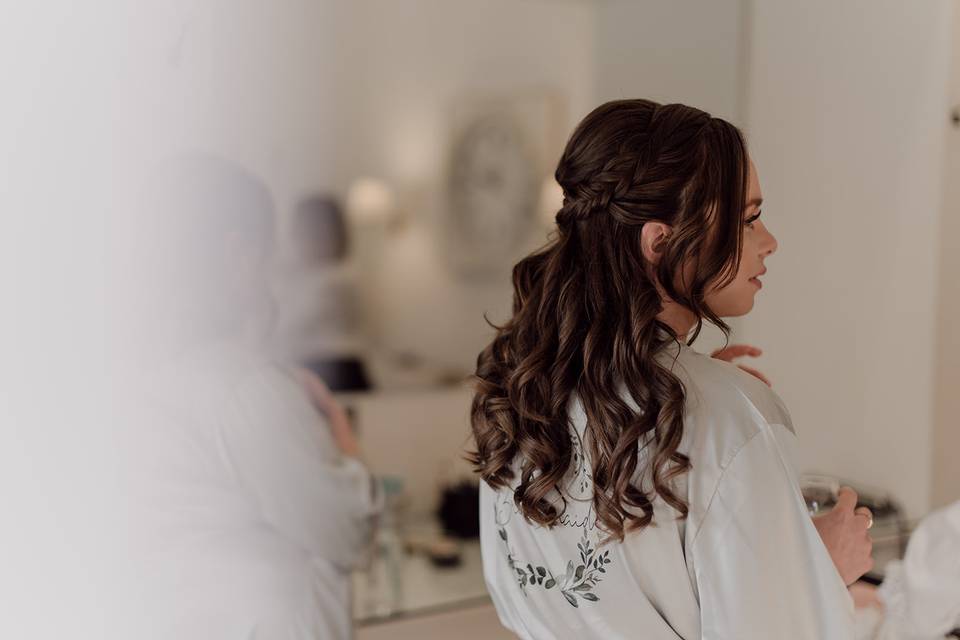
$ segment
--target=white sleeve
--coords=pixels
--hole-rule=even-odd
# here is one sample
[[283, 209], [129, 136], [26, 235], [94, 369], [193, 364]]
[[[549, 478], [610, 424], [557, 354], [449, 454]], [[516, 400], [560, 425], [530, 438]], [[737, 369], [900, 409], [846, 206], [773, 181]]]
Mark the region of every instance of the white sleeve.
[[840, 640], [854, 638], [854, 612], [852, 600], [809, 516], [795, 479], [773, 430], [782, 427], [765, 424], [746, 442], [723, 471], [692, 546], [701, 611], [702, 637], [706, 640]]
[[353, 568], [361, 561], [372, 537], [376, 517], [382, 506], [382, 496], [369, 472], [360, 461], [340, 455], [322, 417], [313, 410], [294, 382], [281, 374], [257, 376], [256, 384], [244, 384], [238, 391], [238, 402], [241, 412], [223, 432], [224, 452], [239, 481], [257, 503], [262, 517], [268, 525], [312, 555], [318, 556], [344, 569]]

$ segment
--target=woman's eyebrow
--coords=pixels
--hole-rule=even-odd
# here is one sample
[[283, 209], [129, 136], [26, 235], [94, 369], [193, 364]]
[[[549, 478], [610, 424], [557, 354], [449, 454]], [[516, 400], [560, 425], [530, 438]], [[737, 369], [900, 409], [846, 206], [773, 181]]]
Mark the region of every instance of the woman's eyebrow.
[[755, 198], [747, 202], [747, 207], [754, 206], [758, 206], [762, 205], [763, 201], [763, 198]]

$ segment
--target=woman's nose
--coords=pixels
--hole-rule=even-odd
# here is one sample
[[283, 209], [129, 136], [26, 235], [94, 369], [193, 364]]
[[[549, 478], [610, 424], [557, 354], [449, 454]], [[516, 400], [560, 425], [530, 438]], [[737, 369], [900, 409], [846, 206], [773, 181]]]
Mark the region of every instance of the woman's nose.
[[761, 251], [764, 256], [772, 254], [778, 249], [778, 243], [774, 235], [763, 225], [762, 230], [763, 234], [760, 245]]

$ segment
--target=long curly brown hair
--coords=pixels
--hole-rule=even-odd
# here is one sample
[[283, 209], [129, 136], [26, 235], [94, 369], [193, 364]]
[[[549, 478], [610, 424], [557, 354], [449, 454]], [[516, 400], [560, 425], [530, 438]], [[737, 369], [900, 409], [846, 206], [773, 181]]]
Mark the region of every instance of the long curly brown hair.
[[[600, 527], [615, 539], [651, 524], [657, 494], [686, 518], [688, 506], [671, 481], [691, 468], [689, 457], [677, 451], [683, 434], [685, 392], [681, 381], [655, 357], [678, 338], [657, 316], [662, 309], [662, 294], [693, 311], [698, 321], [688, 343], [695, 341], [705, 319], [729, 334], [729, 327], [704, 303], [709, 288], [729, 283], [739, 266], [749, 160], [743, 136], [734, 125], [689, 106], [634, 99], [605, 103], [589, 114], [573, 132], [554, 175], [565, 193], [563, 206], [556, 216], [557, 229], [547, 246], [520, 261], [513, 269], [513, 314], [478, 357], [471, 420], [476, 449], [467, 455], [482, 479], [495, 489], [507, 488], [514, 479], [513, 465], [519, 457], [519, 482], [514, 490], [514, 502], [527, 521], [549, 527], [556, 524], [567, 504], [560, 485], [573, 459], [568, 410], [570, 397], [578, 396], [587, 419], [584, 447], [592, 467], [593, 505]], [[641, 248], [641, 227], [652, 220], [672, 226], [656, 267], [647, 262]], [[642, 491], [635, 474], [648, 469], [653, 492]], [[649, 447], [648, 467], [637, 470], [642, 447]]]

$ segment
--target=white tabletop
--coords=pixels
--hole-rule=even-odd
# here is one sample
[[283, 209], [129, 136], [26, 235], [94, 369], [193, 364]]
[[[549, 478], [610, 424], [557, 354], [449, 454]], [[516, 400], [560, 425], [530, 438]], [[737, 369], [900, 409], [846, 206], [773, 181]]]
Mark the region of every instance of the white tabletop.
[[[399, 573], [398, 590], [393, 591], [386, 561], [382, 555], [375, 555], [368, 569], [353, 573], [353, 607], [354, 619], [361, 624], [454, 608], [461, 606], [470, 606], [489, 599], [483, 578], [479, 540], [460, 541], [461, 563], [453, 567], [439, 567], [423, 554], [401, 553], [398, 562]], [[430, 523], [422, 523], [416, 526], [404, 528], [403, 533], [420, 537], [437, 533], [437, 525]]]

